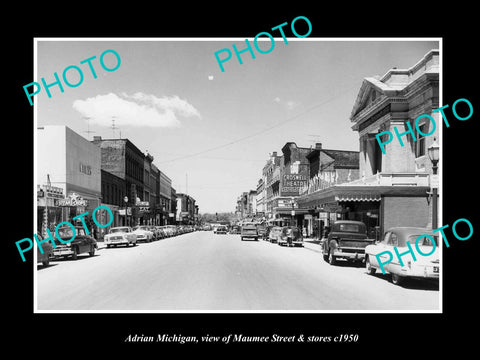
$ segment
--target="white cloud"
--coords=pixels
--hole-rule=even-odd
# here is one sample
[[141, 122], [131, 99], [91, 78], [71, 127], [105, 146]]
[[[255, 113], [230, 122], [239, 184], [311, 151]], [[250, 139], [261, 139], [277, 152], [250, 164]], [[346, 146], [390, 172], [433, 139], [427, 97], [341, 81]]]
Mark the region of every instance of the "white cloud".
[[214, 78], [214, 76], [213, 75], [209, 75], [208, 78], [208, 80], [213, 80]]
[[278, 103], [282, 102], [281, 101], [279, 97], [275, 97], [273, 100], [274, 102]]
[[72, 107], [85, 117], [90, 118], [91, 124], [94, 124], [107, 127], [111, 126], [113, 117], [117, 126], [136, 126], [159, 127], [176, 127], [181, 126], [178, 116], [189, 117], [196, 117], [201, 118], [200, 114], [197, 109], [190, 104], [185, 100], [181, 99], [177, 96], [159, 98], [153, 95], [139, 92], [132, 95], [124, 93], [118, 95], [111, 93], [81, 100], [75, 100]]

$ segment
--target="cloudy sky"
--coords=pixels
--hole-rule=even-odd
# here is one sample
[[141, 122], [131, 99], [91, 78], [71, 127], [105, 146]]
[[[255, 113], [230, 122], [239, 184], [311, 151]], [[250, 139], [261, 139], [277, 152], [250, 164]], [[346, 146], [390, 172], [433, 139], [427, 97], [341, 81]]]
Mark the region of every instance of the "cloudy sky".
[[[196, 199], [201, 212], [234, 211], [238, 194], [255, 188], [263, 167], [271, 152], [279, 152], [286, 142], [293, 141], [302, 147], [309, 147], [320, 141], [328, 149], [358, 150], [358, 134], [351, 130], [349, 116], [364, 77], [385, 74], [391, 67], [410, 68], [430, 50], [440, 46], [434, 41], [335, 41], [315, 38], [291, 39], [285, 45], [282, 38], [276, 38], [274, 49], [268, 54], [257, 53], [253, 60], [248, 52], [242, 54], [243, 65], [234, 56], [223, 64], [225, 71], [221, 71], [213, 53], [236, 44], [239, 50], [246, 46], [243, 38], [215, 40], [207, 39], [186, 41], [159, 39], [155, 41], [123, 40], [80, 41], [63, 37], [62, 41], [37, 40], [37, 81], [44, 77], [47, 84], [54, 81], [53, 72], [61, 76], [66, 66], [75, 65], [83, 70], [83, 82], [77, 87], [64, 86], [63, 94], [56, 86], [50, 89], [52, 97], [48, 98], [44, 90], [35, 96], [38, 126], [64, 124], [90, 140], [93, 136], [129, 138], [141, 151], [153, 154], [155, 164], [170, 177], [177, 192], [187, 192]], [[99, 65], [100, 54], [109, 49], [115, 50], [122, 60], [118, 70], [107, 72]], [[67, 79], [72, 83], [80, 82], [75, 69], [67, 71]], [[107, 67], [115, 66], [115, 57], [110, 52], [103, 57]], [[98, 78], [93, 77], [87, 64], [80, 61], [96, 56], [91, 62]]]

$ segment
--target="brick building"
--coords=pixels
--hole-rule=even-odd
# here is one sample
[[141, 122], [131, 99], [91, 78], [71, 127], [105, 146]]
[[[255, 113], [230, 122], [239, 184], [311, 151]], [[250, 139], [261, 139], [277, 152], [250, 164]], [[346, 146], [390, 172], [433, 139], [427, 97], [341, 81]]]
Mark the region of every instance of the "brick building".
[[113, 221], [111, 227], [126, 225], [126, 220], [124, 216], [125, 209], [125, 205], [124, 198], [127, 195], [125, 183], [125, 180], [119, 177], [104, 170], [101, 170], [101, 183], [102, 205], [108, 206], [112, 212], [114, 216]]
[[[125, 182], [125, 192], [128, 199], [128, 207], [135, 205], [137, 196], [142, 202], [144, 199], [144, 154], [131, 142], [127, 139], [103, 139], [99, 136], [94, 136], [92, 143], [98, 146], [101, 150], [101, 169], [106, 171], [124, 180]], [[135, 211], [131, 214], [133, 219], [132, 225], [138, 222], [138, 215]]]
[[359, 178], [359, 152], [342, 150], [324, 149], [321, 143], [317, 143], [306, 156], [309, 163], [309, 175], [308, 182], [304, 187], [300, 189], [300, 195], [297, 200], [298, 206], [308, 211], [299, 219], [302, 225], [306, 230], [306, 234], [316, 237], [320, 237], [324, 229], [331, 221], [335, 221], [337, 217], [336, 211], [341, 209], [336, 201], [325, 202], [319, 195], [327, 188], [349, 182]]

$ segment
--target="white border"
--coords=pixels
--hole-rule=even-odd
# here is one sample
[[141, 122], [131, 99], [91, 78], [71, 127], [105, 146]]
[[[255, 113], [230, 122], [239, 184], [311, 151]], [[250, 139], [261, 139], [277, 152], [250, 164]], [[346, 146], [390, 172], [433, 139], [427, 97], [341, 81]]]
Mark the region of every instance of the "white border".
[[[443, 247], [440, 247], [441, 271], [439, 282], [439, 310], [433, 310], [181, 310], [61, 310], [38, 310], [37, 281], [37, 252], [34, 245], [32, 249], [34, 253], [33, 260], [34, 292], [33, 301], [34, 313], [77, 313], [81, 314], [88, 313], [100, 314], [109, 313], [145, 313], [188, 314], [192, 313], [196, 314], [207, 313], [219, 314], [244, 313], [271, 313], [280, 314], [299, 313], [303, 314], [307, 313], [314, 314], [331, 313], [342, 314], [347, 313], [351, 314], [378, 313], [404, 313], [439, 314], [443, 313], [443, 275], [446, 269], [443, 259]], [[39, 41], [66, 41], [70, 42], [77, 41], [137, 41], [196, 41], [243, 41], [247, 39], [253, 41], [254, 37], [197, 38], [179, 38], [175, 37], [159, 38], [120, 38], [98, 37], [93, 38], [79, 37], [57, 38], [43, 37], [34, 39], [34, 81], [38, 80], [37, 67], [37, 45]], [[398, 41], [439, 41], [439, 107], [443, 106], [443, 37], [379, 37], [363, 38], [347, 37], [317, 38], [313, 37], [297, 38], [286, 37], [288, 41], [333, 41], [337, 42], [350, 41], [383, 41], [387, 42]], [[34, 122], [34, 164], [33, 168], [34, 174], [33, 196], [34, 222], [34, 234], [37, 230], [37, 149], [37, 128], [38, 124], [37, 109], [37, 100], [33, 104]], [[438, 173], [439, 174], [438, 205], [439, 227], [443, 225], [443, 126], [440, 126], [439, 135], [440, 157]], [[274, 37], [275, 41], [283, 41], [283, 37]], [[261, 41], [270, 41], [270, 38], [257, 38]], [[370, 76], [366, 73], [364, 77]]]

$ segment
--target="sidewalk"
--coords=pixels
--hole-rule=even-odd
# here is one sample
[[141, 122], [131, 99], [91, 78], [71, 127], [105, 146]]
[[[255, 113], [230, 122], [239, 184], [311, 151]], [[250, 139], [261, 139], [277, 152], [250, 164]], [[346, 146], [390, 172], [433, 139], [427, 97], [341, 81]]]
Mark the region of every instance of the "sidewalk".
[[98, 241], [97, 239], [97, 250], [101, 250], [107, 247], [106, 246], [106, 245], [104, 241]]

